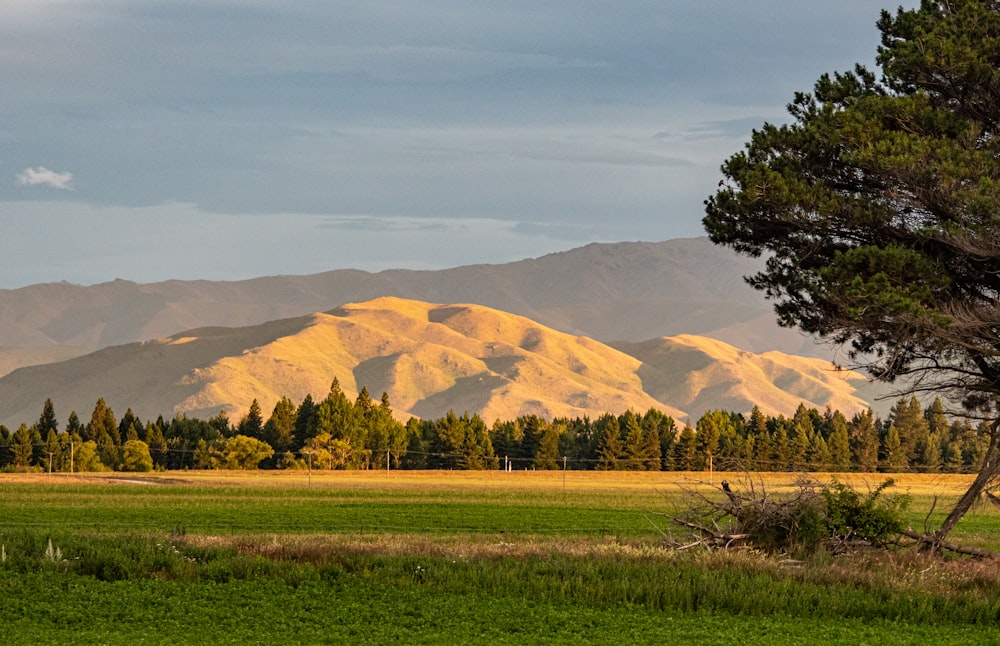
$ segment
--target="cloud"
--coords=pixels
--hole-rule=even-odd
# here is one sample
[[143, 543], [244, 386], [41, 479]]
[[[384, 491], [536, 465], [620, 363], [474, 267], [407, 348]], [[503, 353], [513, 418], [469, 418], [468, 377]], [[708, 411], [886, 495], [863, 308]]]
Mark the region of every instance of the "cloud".
[[70, 172], [58, 172], [50, 170], [42, 166], [35, 168], [27, 168], [22, 172], [16, 175], [18, 184], [23, 186], [32, 185], [47, 185], [53, 188], [64, 190], [73, 190], [72, 184], [73, 174]]

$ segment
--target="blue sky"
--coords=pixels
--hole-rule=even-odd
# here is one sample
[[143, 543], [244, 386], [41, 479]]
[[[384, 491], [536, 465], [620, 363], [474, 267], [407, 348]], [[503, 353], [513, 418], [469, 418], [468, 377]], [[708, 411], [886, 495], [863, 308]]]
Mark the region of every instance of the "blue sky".
[[701, 235], [702, 201], [716, 188], [721, 161], [741, 148], [754, 126], [785, 120], [784, 108], [796, 90], [808, 90], [820, 74], [874, 61], [880, 4], [860, 0], [612, 1], [334, 0], [3, 0], [0, 11], [0, 289], [61, 280], [89, 284], [120, 278], [146, 282], [174, 278], [237, 279], [262, 275], [311, 273], [337, 268], [435, 268], [516, 260], [598, 241], [657, 240]]

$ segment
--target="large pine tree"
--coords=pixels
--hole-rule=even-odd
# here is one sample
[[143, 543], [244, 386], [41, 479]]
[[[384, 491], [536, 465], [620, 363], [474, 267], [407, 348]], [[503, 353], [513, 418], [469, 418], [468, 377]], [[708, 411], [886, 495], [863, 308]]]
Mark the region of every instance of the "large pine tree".
[[882, 13], [878, 26], [882, 36], [877, 58], [882, 77], [860, 65], [850, 72], [821, 76], [811, 93], [798, 93], [789, 107], [790, 125], [765, 124], [753, 134], [745, 150], [725, 161], [719, 190], [707, 200], [704, 223], [712, 240], [753, 256], [766, 256], [765, 269], [749, 280], [774, 300], [779, 321], [847, 346], [852, 360], [880, 380], [897, 383], [902, 393], [931, 392], [962, 402], [969, 410], [993, 419], [988, 450], [979, 475], [931, 540], [941, 540], [987, 487], [1000, 476], [1000, 267], [1000, 4], [995, 0], [923, 0], [918, 8]]

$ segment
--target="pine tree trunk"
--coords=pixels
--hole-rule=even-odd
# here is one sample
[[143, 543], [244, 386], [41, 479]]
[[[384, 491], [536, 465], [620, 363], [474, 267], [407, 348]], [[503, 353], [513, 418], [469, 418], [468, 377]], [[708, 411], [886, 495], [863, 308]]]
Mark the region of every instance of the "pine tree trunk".
[[992, 423], [990, 430], [990, 443], [979, 472], [970, 487], [960, 499], [934, 535], [935, 542], [943, 541], [946, 536], [968, 511], [982, 494], [983, 490], [991, 484], [1000, 473], [1000, 417]]

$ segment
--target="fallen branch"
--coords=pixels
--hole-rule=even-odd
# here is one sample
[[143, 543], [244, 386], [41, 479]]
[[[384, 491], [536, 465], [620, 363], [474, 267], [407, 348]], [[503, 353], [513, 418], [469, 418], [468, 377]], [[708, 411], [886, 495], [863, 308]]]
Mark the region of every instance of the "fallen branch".
[[750, 533], [732, 533], [721, 530], [713, 520], [716, 527], [715, 531], [701, 524], [660, 512], [646, 512], [650, 514], [663, 517], [678, 525], [692, 530], [696, 540], [676, 547], [681, 550], [700, 545], [714, 547], [730, 548], [736, 543], [744, 542], [750, 538]]
[[927, 547], [936, 552], [943, 550], [958, 554], [980, 558], [984, 558], [995, 559], [1000, 558], [1000, 552], [957, 545], [946, 541], [944, 539], [933, 534], [920, 534], [908, 529], [904, 529], [899, 531], [903, 535], [916, 541], [918, 545]]

